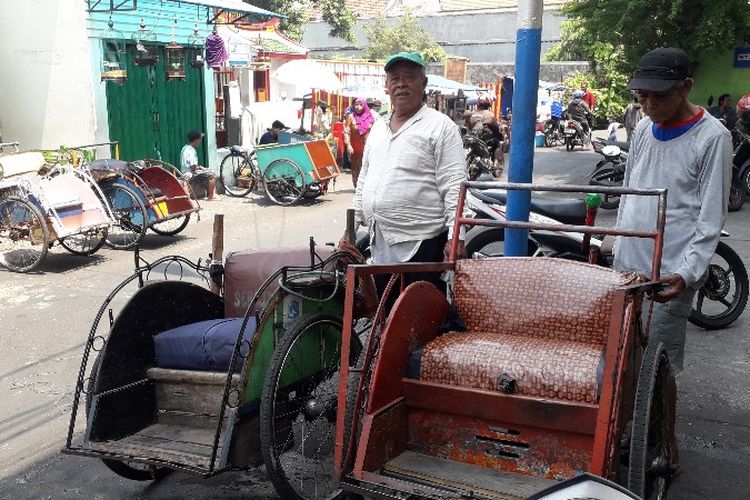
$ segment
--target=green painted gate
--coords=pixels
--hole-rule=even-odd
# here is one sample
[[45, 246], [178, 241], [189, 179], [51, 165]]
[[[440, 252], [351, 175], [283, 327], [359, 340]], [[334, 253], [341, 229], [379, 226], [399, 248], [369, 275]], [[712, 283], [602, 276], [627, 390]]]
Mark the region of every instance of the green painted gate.
[[[108, 81], [106, 89], [110, 141], [119, 141], [121, 159], [130, 161], [147, 158], [159, 158], [179, 167], [179, 153], [186, 140], [187, 133], [191, 130], [205, 131], [206, 117], [204, 101], [205, 93], [202, 68], [185, 67], [186, 76], [184, 80], [166, 80], [164, 65], [164, 49], [160, 46], [158, 62], [155, 66], [139, 67], [134, 64], [135, 45], [127, 45], [127, 80], [122, 86]], [[197, 149], [200, 165], [206, 165], [205, 138], [202, 146]]]

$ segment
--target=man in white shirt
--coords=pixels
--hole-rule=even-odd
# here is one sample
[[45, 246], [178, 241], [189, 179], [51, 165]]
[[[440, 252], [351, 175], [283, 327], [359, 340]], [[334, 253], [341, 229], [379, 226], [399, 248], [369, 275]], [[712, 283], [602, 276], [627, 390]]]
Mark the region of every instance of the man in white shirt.
[[[465, 156], [458, 126], [447, 116], [424, 105], [423, 98], [427, 82], [424, 59], [417, 53], [402, 52], [389, 57], [385, 65], [387, 90], [390, 96], [393, 111], [382, 120], [376, 121], [371, 130], [364, 150], [362, 168], [354, 199], [356, 220], [369, 228], [371, 240], [371, 254], [374, 263], [439, 262], [447, 258], [461, 182], [466, 179]], [[436, 274], [409, 276], [409, 281], [426, 280], [434, 283], [443, 291], [444, 285]], [[465, 257], [465, 249], [462, 241], [459, 247], [459, 258]]]
[[187, 182], [203, 184], [206, 186], [207, 198], [210, 202], [219, 198], [215, 194], [216, 180], [215, 175], [207, 169], [198, 165], [198, 156], [195, 148], [199, 146], [204, 134], [193, 130], [187, 134], [188, 143], [183, 146], [180, 155], [180, 169], [182, 173], [182, 179]]

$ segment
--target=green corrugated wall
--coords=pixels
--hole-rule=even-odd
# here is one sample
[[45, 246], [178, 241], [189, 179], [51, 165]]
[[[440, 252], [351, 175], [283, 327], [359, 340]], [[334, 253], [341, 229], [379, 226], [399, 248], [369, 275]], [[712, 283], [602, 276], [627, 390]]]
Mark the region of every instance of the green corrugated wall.
[[[185, 67], [187, 79], [167, 81], [165, 76], [163, 47], [159, 47], [159, 58], [157, 64], [151, 67], [138, 67], [133, 63], [135, 47], [129, 44], [127, 61], [128, 79], [122, 86], [108, 81], [106, 90], [110, 139], [120, 143], [120, 158], [124, 160], [136, 160], [146, 158], [160, 158], [175, 165], [179, 165], [179, 153], [186, 140], [187, 133], [191, 130], [205, 131], [206, 116], [204, 102], [204, 91], [203, 68]], [[198, 149], [199, 161], [206, 166], [205, 138], [202, 147]]]

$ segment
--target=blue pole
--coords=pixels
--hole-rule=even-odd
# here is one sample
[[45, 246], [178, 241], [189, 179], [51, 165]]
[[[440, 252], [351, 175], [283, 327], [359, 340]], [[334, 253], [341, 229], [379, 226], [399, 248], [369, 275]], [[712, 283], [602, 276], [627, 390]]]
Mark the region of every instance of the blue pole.
[[[509, 182], [528, 183], [532, 182], [535, 131], [541, 45], [543, 0], [518, 0], [518, 23], [515, 62], [515, 76], [512, 115], [512, 128], [508, 177]], [[507, 198], [507, 219], [515, 221], [528, 221], [530, 209], [530, 191], [509, 191]], [[504, 256], [526, 256], [528, 251], [528, 230], [505, 228], [505, 237]]]

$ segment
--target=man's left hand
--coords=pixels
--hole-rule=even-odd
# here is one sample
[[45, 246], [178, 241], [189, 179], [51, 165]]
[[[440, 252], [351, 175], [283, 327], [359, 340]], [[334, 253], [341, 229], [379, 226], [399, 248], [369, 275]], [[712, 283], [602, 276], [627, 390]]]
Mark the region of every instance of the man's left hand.
[[[467, 258], [466, 248], [463, 240], [459, 240], [458, 245], [456, 259], [463, 259]], [[449, 239], [444, 248], [444, 262], [449, 262], [450, 248], [451, 244], [451, 240]]]
[[662, 281], [665, 287], [661, 292], [654, 294], [654, 300], [657, 302], [662, 303], [670, 301], [677, 298], [686, 288], [686, 284], [681, 275], [675, 273], [662, 278]]

